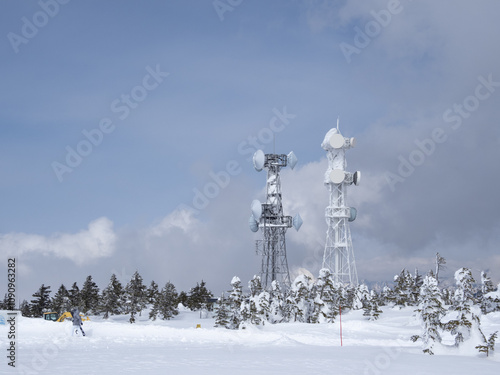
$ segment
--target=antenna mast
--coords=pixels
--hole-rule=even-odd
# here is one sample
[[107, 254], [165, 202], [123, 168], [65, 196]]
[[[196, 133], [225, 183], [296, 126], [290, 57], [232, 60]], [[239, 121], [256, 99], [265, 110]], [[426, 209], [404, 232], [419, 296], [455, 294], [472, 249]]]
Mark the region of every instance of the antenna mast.
[[337, 128], [333, 128], [327, 133], [321, 147], [326, 150], [329, 165], [325, 174], [324, 183], [330, 193], [329, 204], [325, 211], [325, 216], [328, 226], [323, 261], [323, 268], [327, 268], [332, 272], [335, 283], [357, 285], [358, 280], [353, 248], [350, 231], [349, 223], [355, 220], [357, 213], [357, 209], [346, 206], [347, 186], [354, 184], [358, 186], [361, 175], [359, 171], [354, 173], [346, 172], [346, 164], [345, 151], [355, 146], [355, 138], [344, 138], [339, 131], [339, 122], [337, 118]]
[[295, 155], [292, 151], [288, 155], [268, 154], [264, 154], [262, 150], [258, 150], [254, 155], [253, 160], [254, 168], [260, 172], [263, 168], [267, 168], [266, 203], [262, 203], [258, 200], [254, 200], [251, 205], [251, 210], [252, 214], [249, 220], [250, 229], [256, 233], [260, 228], [263, 234], [263, 238], [256, 241], [256, 247], [257, 253], [262, 255], [261, 272], [261, 279], [263, 287], [269, 289], [273, 281], [276, 280], [282, 285], [289, 288], [291, 283], [286, 254], [286, 249], [285, 234], [288, 228], [293, 227], [298, 231], [303, 221], [298, 213], [294, 218], [283, 215], [282, 198], [280, 176], [280, 169], [289, 165], [293, 169], [298, 161]]

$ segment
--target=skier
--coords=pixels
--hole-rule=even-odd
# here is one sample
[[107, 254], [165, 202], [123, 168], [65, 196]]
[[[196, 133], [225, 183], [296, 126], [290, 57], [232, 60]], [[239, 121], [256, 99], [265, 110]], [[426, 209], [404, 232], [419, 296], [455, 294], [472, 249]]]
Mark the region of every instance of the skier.
[[72, 332], [72, 336], [76, 334], [77, 336], [78, 334], [78, 329], [80, 329], [83, 336], [85, 336], [85, 333], [82, 327], [83, 323], [80, 316], [79, 310], [80, 309], [76, 308], [72, 310], [71, 310], [73, 326]]

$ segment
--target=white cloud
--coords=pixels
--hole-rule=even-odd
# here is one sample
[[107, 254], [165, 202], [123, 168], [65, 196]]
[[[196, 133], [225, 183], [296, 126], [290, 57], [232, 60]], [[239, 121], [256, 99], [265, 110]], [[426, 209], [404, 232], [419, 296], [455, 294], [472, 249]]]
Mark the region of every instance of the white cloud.
[[89, 223], [88, 228], [75, 234], [61, 233], [54, 234], [49, 237], [35, 234], [17, 233], [9, 233], [0, 235], [0, 252], [6, 256], [19, 256], [28, 254], [41, 254], [45, 256], [55, 256], [59, 258], [66, 258], [78, 265], [82, 265], [97, 259], [111, 256], [115, 249], [116, 236], [113, 229], [113, 222], [104, 216]]

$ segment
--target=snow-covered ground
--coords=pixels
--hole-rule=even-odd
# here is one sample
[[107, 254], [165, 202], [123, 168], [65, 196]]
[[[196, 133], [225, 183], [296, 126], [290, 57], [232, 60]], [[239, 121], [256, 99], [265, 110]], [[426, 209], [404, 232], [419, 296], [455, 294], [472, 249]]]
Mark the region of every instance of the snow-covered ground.
[[[0, 373], [85, 375], [90, 374], [232, 374], [377, 374], [500, 374], [500, 355], [487, 358], [470, 349], [442, 349], [438, 355], [430, 356], [422, 353], [421, 344], [410, 342], [410, 336], [421, 333], [419, 324], [412, 316], [413, 308], [395, 309], [385, 307], [380, 319], [374, 322], [366, 321], [361, 311], [354, 311], [342, 316], [343, 346], [340, 345], [339, 324], [313, 324], [293, 323], [261, 326], [235, 331], [213, 327], [214, 319], [200, 319], [199, 313], [184, 311], [172, 321], [147, 321], [147, 312], [134, 324], [129, 324], [126, 316], [112, 317], [106, 321], [99, 317], [91, 317], [91, 322], [84, 322], [87, 337], [70, 337], [71, 322], [60, 323], [21, 317], [18, 323], [17, 369], [12, 372], [3, 353], [0, 362]], [[493, 313], [482, 317], [482, 330], [488, 334], [500, 329], [500, 313]], [[0, 351], [6, 353], [7, 326], [0, 326]]]

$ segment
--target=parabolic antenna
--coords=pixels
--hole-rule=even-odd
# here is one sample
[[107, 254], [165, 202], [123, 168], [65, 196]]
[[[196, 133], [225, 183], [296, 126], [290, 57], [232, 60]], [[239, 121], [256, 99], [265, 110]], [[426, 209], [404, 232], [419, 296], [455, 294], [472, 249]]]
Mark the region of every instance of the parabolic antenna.
[[341, 134], [337, 133], [331, 136], [329, 142], [330, 144], [333, 148], [338, 149], [342, 148], [344, 146], [345, 140], [343, 136]]
[[299, 213], [293, 218], [292, 223], [293, 227], [298, 231], [302, 225], [303, 223], [303, 221]]
[[342, 170], [339, 169], [335, 169], [330, 172], [330, 179], [333, 183], [338, 184], [342, 183], [344, 181], [345, 177], [345, 172]]
[[254, 219], [253, 214], [249, 219], [249, 226], [252, 232], [257, 232], [259, 228], [258, 222]]
[[253, 200], [251, 204], [251, 210], [253, 217], [255, 221], [259, 221], [262, 215], [262, 205], [260, 201], [258, 200]]
[[292, 150], [288, 155], [287, 158], [287, 162], [288, 164], [291, 168], [293, 170], [295, 166], [296, 165], [298, 160], [296, 156]]
[[254, 154], [253, 159], [253, 163], [255, 170], [259, 172], [263, 169], [265, 162], [265, 155], [263, 151], [259, 149]]
[[350, 210], [350, 217], [348, 219], [349, 222], [351, 222], [355, 220], [357, 216], [357, 212], [356, 208], [351, 207]]
[[361, 173], [360, 171], [356, 171], [353, 176], [353, 183], [357, 186], [359, 185], [361, 177]]
[[356, 143], [356, 138], [352, 137], [351, 139], [350, 137], [350, 143], [351, 147], [355, 147]]

